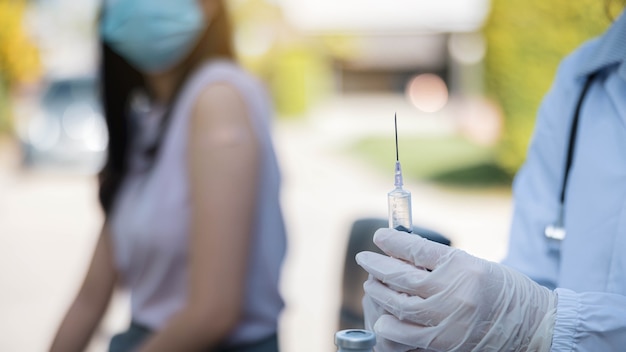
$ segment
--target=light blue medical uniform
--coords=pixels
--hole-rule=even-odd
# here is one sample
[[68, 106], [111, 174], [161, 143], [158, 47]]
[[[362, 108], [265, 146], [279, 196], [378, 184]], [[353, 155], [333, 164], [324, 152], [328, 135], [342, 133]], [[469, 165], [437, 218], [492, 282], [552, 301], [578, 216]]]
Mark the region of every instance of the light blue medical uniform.
[[[515, 204], [508, 254], [503, 263], [526, 274], [541, 284], [556, 290], [558, 297], [557, 313], [551, 351], [626, 351], [626, 15], [622, 15], [604, 35], [585, 44], [562, 62], [551, 90], [545, 98], [538, 113], [538, 119], [526, 162], [516, 177], [513, 188]], [[543, 229], [558, 219], [560, 190], [563, 182], [570, 130], [576, 106], [586, 80], [592, 73], [596, 74], [585, 96], [580, 117], [564, 207], [564, 223], [567, 236], [561, 241], [545, 238]]]

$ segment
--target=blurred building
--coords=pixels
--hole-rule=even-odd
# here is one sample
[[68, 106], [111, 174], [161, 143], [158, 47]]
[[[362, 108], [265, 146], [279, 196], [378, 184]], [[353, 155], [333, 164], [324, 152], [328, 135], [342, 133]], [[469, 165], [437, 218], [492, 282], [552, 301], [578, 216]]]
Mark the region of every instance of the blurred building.
[[[280, 4], [288, 21], [295, 27], [309, 35], [324, 38], [330, 45], [337, 89], [343, 93], [362, 92], [406, 92], [410, 99], [412, 92], [423, 95], [433, 89], [444, 89], [452, 95], [478, 94], [482, 92], [481, 64], [485, 51], [485, 43], [481, 34], [481, 29], [489, 13], [489, 0], [446, 0], [438, 1], [416, 0], [396, 0], [389, 2], [374, 0], [281, 0]], [[431, 75], [415, 80], [420, 75], [426, 73]]]

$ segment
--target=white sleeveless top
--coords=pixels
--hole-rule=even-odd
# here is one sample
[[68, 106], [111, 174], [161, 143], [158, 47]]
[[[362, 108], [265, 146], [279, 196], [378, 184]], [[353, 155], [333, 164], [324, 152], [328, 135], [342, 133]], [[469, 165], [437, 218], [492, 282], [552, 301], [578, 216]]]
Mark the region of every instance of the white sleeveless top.
[[109, 220], [114, 246], [115, 260], [124, 285], [131, 291], [132, 320], [156, 330], [162, 328], [170, 317], [184, 306], [186, 296], [188, 275], [188, 238], [190, 230], [190, 207], [186, 157], [189, 124], [193, 105], [199, 94], [207, 86], [216, 82], [227, 82], [237, 89], [246, 103], [262, 152], [256, 211], [247, 276], [244, 307], [241, 321], [226, 342], [230, 345], [256, 341], [276, 332], [278, 316], [284, 305], [278, 291], [279, 274], [286, 247], [285, 229], [279, 203], [280, 175], [270, 136], [269, 124], [272, 113], [265, 92], [257, 81], [234, 64], [224, 61], [208, 62], [193, 74], [184, 87], [170, 115], [169, 127], [164, 137], [155, 164], [148, 169], [143, 150], [154, 140], [162, 109], [134, 109], [135, 131], [131, 149], [129, 171], [117, 195]]

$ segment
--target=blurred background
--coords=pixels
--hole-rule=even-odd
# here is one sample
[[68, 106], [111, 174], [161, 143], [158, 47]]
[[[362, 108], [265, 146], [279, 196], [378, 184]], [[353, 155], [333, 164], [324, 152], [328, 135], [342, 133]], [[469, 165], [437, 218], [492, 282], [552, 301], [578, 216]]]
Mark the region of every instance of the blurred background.
[[[584, 41], [603, 32], [621, 9], [605, 1], [401, 0], [229, 0], [236, 25], [236, 46], [241, 63], [263, 80], [273, 96], [276, 113], [274, 136], [284, 178], [283, 203], [290, 239], [281, 287], [287, 305], [281, 321], [280, 339], [283, 351], [334, 351], [333, 334], [337, 330], [341, 302], [344, 259], [351, 225], [355, 220], [368, 217], [386, 218], [386, 193], [393, 188], [394, 141], [393, 116], [397, 113], [400, 154], [407, 188], [413, 193], [414, 223], [437, 231], [449, 238], [454, 246], [496, 262], [504, 257], [511, 210], [511, 180], [524, 159], [539, 102], [549, 88], [560, 60]], [[98, 56], [95, 23], [98, 13], [99, 0], [0, 0], [0, 351], [45, 351], [85, 272], [102, 219], [96, 195], [96, 173], [101, 166], [108, 139], [98, 99]], [[105, 320], [89, 351], [105, 351], [108, 338], [128, 324], [127, 300], [123, 292], [116, 296]]]

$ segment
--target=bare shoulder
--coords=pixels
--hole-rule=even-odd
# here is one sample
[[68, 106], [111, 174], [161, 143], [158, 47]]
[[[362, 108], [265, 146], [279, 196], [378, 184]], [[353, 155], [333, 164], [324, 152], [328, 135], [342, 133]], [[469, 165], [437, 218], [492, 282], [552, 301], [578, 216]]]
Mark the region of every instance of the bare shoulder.
[[199, 151], [205, 148], [226, 147], [230, 148], [237, 147], [255, 148], [257, 141], [255, 130], [251, 118], [250, 111], [242, 92], [233, 84], [227, 81], [218, 81], [208, 85], [198, 94], [194, 103], [189, 128], [190, 143], [195, 147], [200, 147]]
[[226, 81], [219, 81], [208, 85], [199, 93], [194, 103], [193, 114], [193, 120], [204, 119], [219, 120], [223, 118], [233, 119], [239, 117], [246, 117], [247, 113], [247, 108], [245, 100], [241, 92], [233, 84]]

